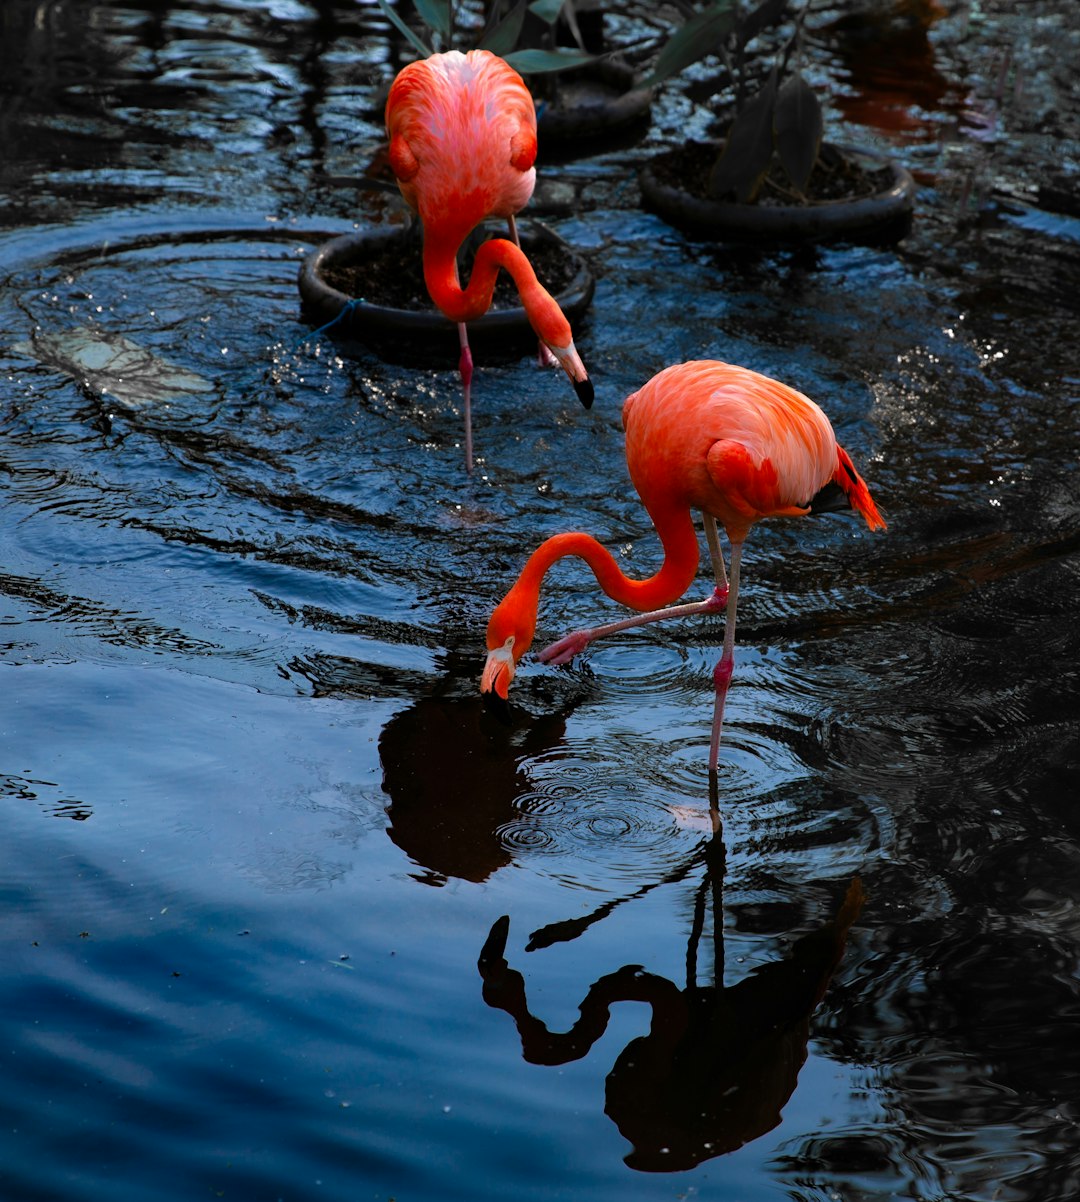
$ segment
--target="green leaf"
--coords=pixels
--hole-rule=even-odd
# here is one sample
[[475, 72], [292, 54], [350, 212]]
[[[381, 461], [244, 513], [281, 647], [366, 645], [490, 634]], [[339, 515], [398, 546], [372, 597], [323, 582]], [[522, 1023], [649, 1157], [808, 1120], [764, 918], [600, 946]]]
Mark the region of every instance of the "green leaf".
[[737, 15], [734, 0], [717, 0], [714, 4], [692, 18], [677, 31], [661, 50], [652, 72], [642, 81], [641, 86], [652, 87], [714, 51], [717, 45], [735, 26]]
[[821, 105], [813, 90], [797, 72], [781, 88], [776, 102], [774, 120], [776, 146], [782, 164], [794, 187], [800, 192], [804, 191], [819, 153], [824, 127]]
[[732, 123], [723, 152], [710, 173], [709, 192], [715, 197], [720, 198], [733, 193], [740, 204], [752, 203], [755, 199], [773, 155], [773, 116], [777, 87], [777, 77], [775, 67], [763, 89], [750, 99]]
[[504, 60], [523, 75], [555, 72], [581, 66], [594, 60], [595, 56], [581, 51], [567, 49], [550, 51], [527, 49], [506, 55]]
[[451, 6], [449, 0], [414, 0], [415, 7], [422, 20], [433, 30], [448, 38], [451, 31]]
[[497, 55], [505, 56], [511, 52], [518, 41], [526, 12], [526, 0], [520, 0], [507, 13], [479, 42], [478, 48], [487, 50]]
[[[575, 8], [575, 0], [563, 0], [557, 19], [565, 21], [573, 39], [573, 43], [579, 48], [584, 50], [585, 46], [577, 19]], [[601, 13], [601, 22], [604, 17]]]
[[564, 0], [533, 0], [528, 6], [529, 10], [535, 14], [547, 24], [552, 25], [556, 22], [563, 7]]
[[414, 48], [424, 57], [430, 56], [433, 52], [430, 46], [426, 45], [404, 22], [386, 0], [376, 0], [380, 8], [393, 25], [402, 33]]
[[761, 4], [746, 17], [739, 27], [739, 47], [744, 47], [765, 29], [770, 28], [779, 22], [790, 0], [762, 0]]

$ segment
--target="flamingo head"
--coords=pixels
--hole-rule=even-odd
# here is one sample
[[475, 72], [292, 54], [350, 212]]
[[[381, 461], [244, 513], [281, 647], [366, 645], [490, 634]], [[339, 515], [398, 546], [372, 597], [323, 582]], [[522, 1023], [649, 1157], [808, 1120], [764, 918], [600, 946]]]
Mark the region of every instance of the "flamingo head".
[[521, 610], [513, 590], [494, 611], [488, 624], [487, 637], [488, 654], [481, 679], [481, 693], [494, 693], [505, 701], [519, 661], [532, 643], [535, 623], [535, 609], [530, 617], [528, 610]]
[[503, 645], [489, 649], [481, 679], [481, 693], [494, 693], [506, 701], [508, 692], [516, 670], [516, 661], [513, 650], [514, 636], [510, 635]]

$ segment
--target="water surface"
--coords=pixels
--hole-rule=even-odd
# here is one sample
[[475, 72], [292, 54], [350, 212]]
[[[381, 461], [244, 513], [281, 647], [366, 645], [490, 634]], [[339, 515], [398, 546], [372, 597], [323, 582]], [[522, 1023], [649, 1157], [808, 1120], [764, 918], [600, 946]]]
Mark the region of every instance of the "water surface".
[[[461, 1199], [1073, 1199], [1080, 1179], [1075, 1094], [1078, 1036], [1077, 608], [1080, 537], [1075, 174], [1077, 37], [1063, 4], [952, 4], [897, 60], [930, 64], [922, 90], [856, 74], [843, 41], [822, 49], [818, 70], [839, 89], [833, 129], [907, 157], [921, 182], [916, 223], [899, 246], [755, 250], [693, 242], [640, 209], [634, 171], [645, 155], [702, 119], [674, 92], [639, 145], [544, 169], [536, 205], [593, 265], [597, 296], [575, 339], [598, 385], [592, 413], [528, 358], [480, 362], [476, 390], [477, 474], [461, 472], [459, 388], [452, 361], [403, 366], [313, 332], [301, 319], [294, 277], [303, 254], [384, 202], [354, 187], [382, 137], [378, 100], [400, 57], [372, 6], [303, 3], [130, 5], [9, 3], [0, 17], [2, 492], [0, 783], [3, 811], [0, 1192], [13, 1199], [333, 1198]], [[755, 528], [745, 554], [737, 657], [712, 826], [705, 758], [720, 623], [704, 619], [626, 633], [564, 669], [523, 666], [505, 720], [476, 697], [486, 618], [532, 546], [555, 531], [586, 528], [647, 575], [660, 549], [625, 474], [620, 400], [667, 362], [722, 357], [790, 381], [822, 403], [887, 514], [889, 533], [874, 537], [844, 515]], [[579, 564], [563, 563], [546, 582], [538, 639], [618, 614]], [[860, 910], [841, 909], [856, 876], [867, 893]]]

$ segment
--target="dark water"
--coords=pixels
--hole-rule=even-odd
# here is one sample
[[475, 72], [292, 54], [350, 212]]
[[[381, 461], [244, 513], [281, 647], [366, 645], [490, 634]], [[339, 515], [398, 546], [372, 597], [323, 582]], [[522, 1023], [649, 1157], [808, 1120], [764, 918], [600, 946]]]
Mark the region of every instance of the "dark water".
[[[673, 92], [640, 147], [571, 161], [543, 176], [536, 205], [591, 260], [598, 291], [576, 340], [599, 388], [593, 412], [529, 360], [481, 363], [476, 392], [477, 476], [463, 478], [457, 381], [450, 362], [406, 369], [313, 337], [300, 319], [295, 277], [301, 255], [373, 204], [351, 186], [380, 142], [379, 91], [395, 70], [373, 7], [312, 3], [127, 5], [7, 0], [0, 12], [0, 355], [3, 492], [0, 889], [5, 970], [0, 987], [0, 1197], [7, 1199], [793, 1199], [1074, 1199], [1080, 1191], [1080, 847], [1076, 614], [1080, 591], [1077, 131], [1078, 36], [1068, 3], [948, 3], [927, 35], [875, 27], [876, 56], [841, 29], [817, 53], [837, 92], [833, 129], [904, 156], [921, 183], [916, 222], [900, 246], [758, 251], [692, 242], [641, 210], [633, 171], [646, 153], [704, 122]], [[717, 792], [723, 831], [712, 832], [705, 758], [719, 623], [702, 620], [628, 633], [568, 669], [522, 668], [509, 724], [476, 698], [486, 618], [532, 545], [559, 529], [588, 528], [645, 575], [659, 548], [627, 480], [618, 415], [621, 399], [669, 361], [720, 356], [788, 380], [822, 402], [890, 520], [884, 537], [842, 517], [758, 527], [747, 544], [738, 656]], [[538, 638], [617, 613], [569, 563], [548, 578]], [[841, 907], [856, 875], [867, 900]]]

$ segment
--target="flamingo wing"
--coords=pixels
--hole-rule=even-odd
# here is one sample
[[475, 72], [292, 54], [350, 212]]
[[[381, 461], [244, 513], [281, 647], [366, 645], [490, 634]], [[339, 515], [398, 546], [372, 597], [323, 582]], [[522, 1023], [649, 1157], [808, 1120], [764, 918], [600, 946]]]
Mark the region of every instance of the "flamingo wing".
[[739, 385], [739, 395], [725, 401], [729, 427], [738, 427], [741, 433], [713, 442], [705, 458], [709, 477], [723, 499], [721, 508], [713, 511], [731, 529], [745, 528], [761, 517], [801, 516], [829, 505], [815, 503], [827, 486], [836, 486], [872, 530], [886, 528], [868, 490], [843, 448], [838, 445], [827, 417], [815, 403], [801, 393], [767, 377], [746, 371]]
[[790, 492], [772, 460], [767, 457], [758, 460], [742, 442], [722, 438], [711, 445], [705, 458], [708, 474], [721, 499], [721, 512], [714, 513], [729, 528], [749, 525], [763, 517], [782, 516], [803, 516], [808, 512], [809, 497], [804, 505], [793, 502], [787, 496]]

